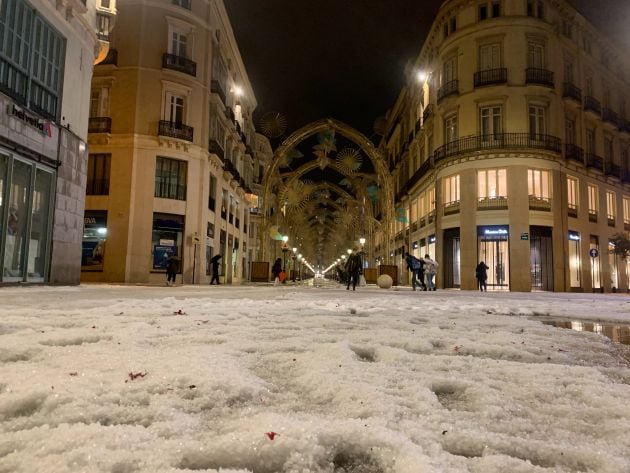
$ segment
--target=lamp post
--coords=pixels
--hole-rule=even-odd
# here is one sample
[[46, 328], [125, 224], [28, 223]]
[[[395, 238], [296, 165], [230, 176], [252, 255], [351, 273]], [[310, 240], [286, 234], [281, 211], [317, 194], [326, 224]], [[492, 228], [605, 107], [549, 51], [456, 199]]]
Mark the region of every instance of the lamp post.
[[289, 249], [287, 244], [289, 237], [286, 235], [282, 237], [283, 244], [282, 248], [283, 256], [283, 270], [286, 275], [286, 253]]
[[360, 251], [361, 259], [361, 269], [363, 272], [364, 268], [364, 247], [366, 240], [363, 236], [359, 240], [361, 247]]
[[294, 247], [292, 249], [292, 253], [291, 257], [292, 261], [292, 281], [295, 282], [296, 280], [296, 263], [297, 253], [297, 249], [298, 248]]

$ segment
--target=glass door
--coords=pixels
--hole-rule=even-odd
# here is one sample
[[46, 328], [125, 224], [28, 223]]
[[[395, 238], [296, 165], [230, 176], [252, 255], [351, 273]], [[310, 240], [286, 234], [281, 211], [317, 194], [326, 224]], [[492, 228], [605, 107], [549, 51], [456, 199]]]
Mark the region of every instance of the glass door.
[[34, 188], [31, 219], [30, 237], [28, 255], [28, 269], [27, 280], [33, 282], [43, 282], [46, 274], [46, 264], [49, 244], [50, 224], [50, 209], [52, 200], [53, 188], [53, 174], [37, 168]]
[[479, 261], [483, 261], [490, 268], [487, 272], [488, 277], [487, 282], [488, 287], [496, 289], [505, 290], [509, 290], [509, 250], [508, 235], [504, 236], [492, 236], [494, 237], [481, 236], [479, 244]]
[[25, 272], [25, 256], [27, 248], [28, 235], [30, 195], [31, 191], [32, 166], [14, 158], [12, 168], [12, 177], [8, 201], [9, 212], [7, 222], [7, 230], [4, 255], [3, 282], [16, 282], [24, 280]]

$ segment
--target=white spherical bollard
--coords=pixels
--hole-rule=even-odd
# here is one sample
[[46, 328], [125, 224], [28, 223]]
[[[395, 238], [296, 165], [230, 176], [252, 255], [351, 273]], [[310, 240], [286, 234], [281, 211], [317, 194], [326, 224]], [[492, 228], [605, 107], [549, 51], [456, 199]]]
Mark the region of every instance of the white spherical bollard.
[[389, 289], [393, 286], [393, 281], [392, 277], [386, 274], [383, 274], [378, 277], [377, 282], [378, 287], [382, 289]]

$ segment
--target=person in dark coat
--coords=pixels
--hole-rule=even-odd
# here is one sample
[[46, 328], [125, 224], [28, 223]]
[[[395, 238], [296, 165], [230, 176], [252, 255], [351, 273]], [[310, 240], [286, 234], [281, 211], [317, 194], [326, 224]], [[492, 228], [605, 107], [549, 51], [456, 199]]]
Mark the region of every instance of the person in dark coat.
[[487, 291], [487, 271], [489, 268], [482, 260], [477, 266], [475, 272], [478, 283], [479, 290], [483, 292], [483, 291]]
[[166, 267], [167, 275], [167, 285], [170, 286], [175, 285], [176, 275], [179, 270], [179, 259], [176, 255], [171, 255], [167, 261], [167, 269]]
[[282, 271], [282, 262], [281, 258], [277, 258], [272, 267], [272, 274], [274, 278], [274, 286], [278, 285], [280, 282], [279, 278], [280, 274]]
[[221, 254], [217, 254], [211, 258], [212, 268], [212, 277], [209, 285], [213, 285], [215, 280], [216, 280], [216, 285], [220, 285], [219, 278], [219, 269], [220, 265], [219, 261], [222, 257], [222, 255]]
[[420, 258], [417, 258], [407, 252], [405, 255], [405, 260], [407, 264], [407, 269], [412, 272], [412, 287], [415, 292], [416, 288], [416, 285], [421, 285], [426, 292], [427, 287], [424, 281], [424, 273], [423, 269], [424, 265], [424, 260]]
[[347, 275], [347, 290], [349, 290], [351, 281], [352, 282], [353, 290], [354, 291], [356, 290], [356, 286], [360, 276], [361, 272], [361, 256], [355, 251], [348, 256], [345, 267]]

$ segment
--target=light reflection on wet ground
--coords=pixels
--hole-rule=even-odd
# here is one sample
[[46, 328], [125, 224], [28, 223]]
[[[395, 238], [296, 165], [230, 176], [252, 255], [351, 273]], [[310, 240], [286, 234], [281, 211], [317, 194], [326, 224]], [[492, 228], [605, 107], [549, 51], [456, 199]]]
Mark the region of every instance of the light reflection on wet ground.
[[630, 326], [626, 325], [617, 325], [606, 323], [597, 322], [579, 321], [557, 320], [548, 320], [543, 322], [543, 324], [550, 325], [560, 328], [569, 329], [577, 331], [598, 333], [607, 337], [613, 341], [621, 344], [630, 345]]

